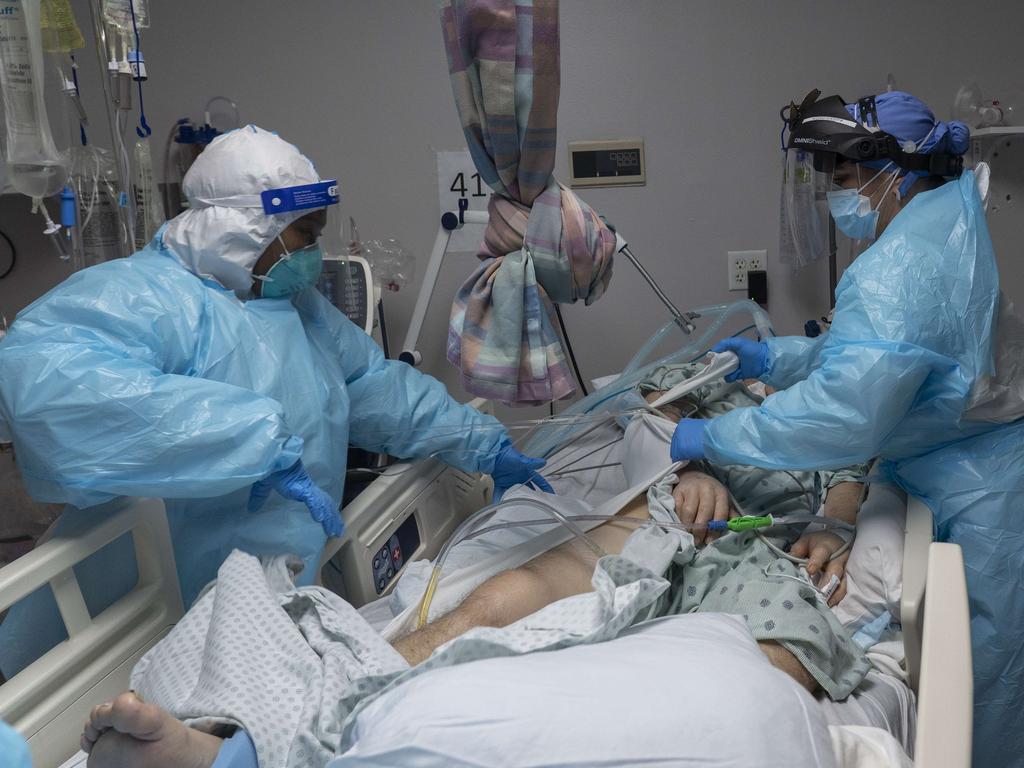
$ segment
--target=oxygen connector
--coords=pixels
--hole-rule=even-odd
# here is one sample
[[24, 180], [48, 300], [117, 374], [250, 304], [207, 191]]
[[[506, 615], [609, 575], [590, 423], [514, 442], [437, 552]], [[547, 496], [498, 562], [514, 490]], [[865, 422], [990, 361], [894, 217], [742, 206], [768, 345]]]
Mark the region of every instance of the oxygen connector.
[[708, 531], [723, 530], [729, 530], [735, 532], [744, 531], [774, 526], [775, 522], [771, 515], [760, 516], [744, 515], [727, 520], [710, 520], [706, 523]]

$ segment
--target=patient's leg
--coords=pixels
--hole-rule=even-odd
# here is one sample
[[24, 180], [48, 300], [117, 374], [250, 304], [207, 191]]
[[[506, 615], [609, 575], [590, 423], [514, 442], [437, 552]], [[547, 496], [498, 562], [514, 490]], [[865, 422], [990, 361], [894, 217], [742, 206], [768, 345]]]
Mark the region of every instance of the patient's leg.
[[157, 706], [142, 702], [134, 693], [128, 692], [120, 695], [111, 702], [94, 707], [85, 726], [81, 741], [81, 748], [89, 753], [88, 768], [209, 768], [216, 758], [222, 743], [220, 738], [188, 727]]
[[[439, 646], [473, 628], [483, 626], [504, 627], [560, 599], [591, 591], [591, 578], [598, 558], [588, 547], [574, 539], [533, 559], [522, 566], [496, 575], [476, 588], [455, 610], [420, 629], [396, 641], [393, 646], [412, 665], [422, 662]], [[587, 535], [608, 554], [618, 554], [637, 525], [610, 521], [594, 529]], [[623, 508], [617, 516], [646, 519], [650, 517], [645, 492]]]

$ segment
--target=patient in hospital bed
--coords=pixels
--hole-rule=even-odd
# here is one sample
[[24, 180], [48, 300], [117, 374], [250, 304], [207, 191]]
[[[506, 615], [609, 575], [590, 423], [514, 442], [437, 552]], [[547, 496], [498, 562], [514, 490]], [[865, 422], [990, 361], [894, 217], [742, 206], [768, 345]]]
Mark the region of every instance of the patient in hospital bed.
[[[780, 557], [754, 532], [731, 534], [697, 549], [701, 537], [609, 521], [588, 534], [610, 555], [601, 559], [573, 540], [482, 582], [454, 611], [393, 642], [393, 650], [368, 628], [354, 627], [359, 615], [337, 597], [317, 588], [287, 589], [282, 563], [265, 567], [266, 583], [254, 558], [236, 552], [225, 564], [216, 587], [198, 602], [168, 639], [163, 657], [143, 659], [132, 680], [142, 696], [168, 705], [169, 712], [130, 693], [94, 709], [81, 740], [94, 768], [212, 765], [223, 742], [211, 733], [223, 725], [240, 725], [253, 732], [261, 764], [276, 764], [255, 714], [245, 711], [244, 700], [258, 691], [276, 702], [290, 699], [270, 690], [260, 674], [269, 662], [258, 654], [237, 654], [224, 661], [203, 656], [212, 647], [251, 642], [253, 647], [274, 646], [282, 671], [299, 666], [308, 645], [324, 669], [319, 678], [341, 665], [343, 674], [307, 700], [339, 702], [336, 713], [311, 712], [317, 729], [340, 730], [342, 747], [348, 732], [340, 724], [368, 698], [429, 668], [487, 657], [485, 648], [504, 643], [503, 655], [613, 639], [617, 622], [627, 624], [667, 615], [703, 612], [740, 614], [769, 661], [810, 691], [820, 686], [835, 700], [850, 694], [869, 668], [863, 654], [833, 616], [825, 599], [791, 562]], [[826, 492], [825, 514], [854, 520], [859, 492], [859, 469], [834, 473], [778, 473], [750, 468], [703, 466], [656, 478], [647, 490], [641, 487], [618, 512], [619, 517], [700, 521], [729, 515], [725, 486], [747, 513], [804, 511]], [[743, 384], [702, 386], [675, 407], [676, 415], [708, 417], [758, 401]], [[802, 556], [815, 553], [814, 571], [842, 574], [843, 556], [823, 566], [825, 558], [842, 544], [821, 533], [806, 537], [772, 531], [772, 542]], [[677, 366], [658, 373], [642, 387], [649, 400], [692, 371]], [[301, 737], [304, 728], [287, 703], [271, 715], [274, 727]], [[237, 628], [218, 626], [218, 610], [238, 621], [239, 607], [244, 614], [268, 610], [266, 617], [242, 620]], [[252, 682], [235, 701], [217, 687], [234, 687], [240, 679]], [[263, 590], [269, 598], [265, 607], [238, 604]], [[523, 639], [535, 631], [556, 636], [545, 644]], [[287, 689], [281, 672], [266, 678]], [[195, 672], [183, 670], [192, 653]], [[294, 682], [309, 685], [302, 674]], [[280, 607], [291, 621], [281, 621]]]
[[[797, 538], [790, 532], [772, 530], [775, 546], [791, 545], [790, 554], [809, 559], [806, 573], [823, 587], [834, 576], [839, 584], [823, 599], [800, 583], [796, 569], [780, 558], [753, 533], [738, 534], [713, 546], [689, 563], [674, 565], [670, 577], [674, 587], [662, 613], [721, 612], [742, 615], [769, 660], [813, 693], [821, 685], [833, 699], [843, 699], [865, 674], [868, 665], [828, 610], [846, 594], [842, 575], [849, 552], [827, 560], [845, 544], [837, 534], [822, 531]], [[824, 515], [855, 523], [865, 469], [861, 466], [835, 472], [781, 472], [741, 466], [717, 467], [706, 464], [682, 468], [675, 476], [661, 480], [661, 494], [653, 488], [629, 501], [617, 514], [622, 517], [649, 519], [651, 505], [670, 503], [679, 521], [700, 523], [737, 514], [729, 502], [730, 494], [742, 504], [745, 513], [782, 515], [797, 511], [815, 511], [818, 498], [825, 496]], [[396, 649], [413, 665], [423, 662], [439, 646], [477, 626], [506, 627], [562, 598], [590, 591], [597, 555], [573, 539], [516, 568], [500, 573], [479, 586], [453, 611], [394, 643]], [[673, 424], [684, 417], [712, 418], [735, 408], [759, 404], [761, 398], [745, 383], [714, 382], [658, 409]], [[700, 366], [676, 365], [658, 368], [638, 389], [650, 403], [678, 382], [695, 374]], [[618, 554], [637, 525], [609, 521], [589, 534], [605, 552]], [[831, 678], [824, 669], [833, 663], [844, 673]], [[706, 539], [703, 531], [694, 531], [695, 545]], [[637, 451], [645, 450], [635, 438], [630, 444]], [[808, 642], [828, 634], [823, 643]]]

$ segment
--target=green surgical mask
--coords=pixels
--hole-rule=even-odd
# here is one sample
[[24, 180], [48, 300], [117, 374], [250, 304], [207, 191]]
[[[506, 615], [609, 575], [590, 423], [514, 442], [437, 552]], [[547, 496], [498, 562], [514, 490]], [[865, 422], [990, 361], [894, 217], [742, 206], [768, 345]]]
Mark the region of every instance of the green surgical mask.
[[315, 285], [322, 271], [323, 255], [319, 241], [290, 253], [279, 235], [279, 240], [285, 252], [276, 263], [270, 268], [265, 276], [253, 276], [262, 282], [261, 297], [266, 298], [278, 298], [287, 296]]

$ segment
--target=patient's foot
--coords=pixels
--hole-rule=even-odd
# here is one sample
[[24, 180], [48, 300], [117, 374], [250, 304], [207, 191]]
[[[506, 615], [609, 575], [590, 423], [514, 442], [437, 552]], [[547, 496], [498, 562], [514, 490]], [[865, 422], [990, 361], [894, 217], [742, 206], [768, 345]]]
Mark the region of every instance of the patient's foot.
[[157, 706], [143, 702], [133, 693], [123, 693], [111, 702], [94, 707], [84, 728], [81, 740], [81, 748], [89, 754], [87, 768], [210, 768], [218, 753], [223, 739], [188, 727]]

